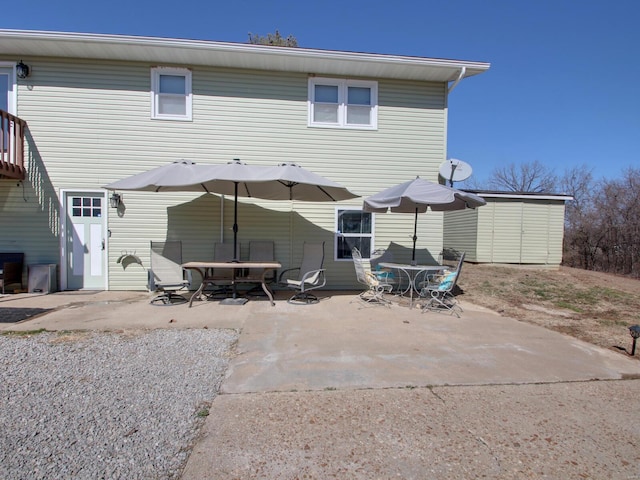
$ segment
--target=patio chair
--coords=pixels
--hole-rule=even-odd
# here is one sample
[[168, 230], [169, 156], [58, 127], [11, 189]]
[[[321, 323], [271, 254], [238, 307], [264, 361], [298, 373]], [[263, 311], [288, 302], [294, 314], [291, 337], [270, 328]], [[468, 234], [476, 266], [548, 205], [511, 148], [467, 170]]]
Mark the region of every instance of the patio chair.
[[[213, 285], [213, 290], [208, 292], [208, 295], [212, 296], [223, 294], [227, 294], [231, 292], [231, 287], [233, 283], [233, 271], [229, 269], [214, 269], [209, 270], [203, 280], [205, 287], [208, 285]], [[234, 247], [232, 243], [226, 243], [216, 242], [214, 245], [214, 251], [213, 262], [232, 262], [234, 259]], [[240, 245], [238, 243], [238, 249], [240, 249]]]
[[188, 302], [183, 296], [175, 292], [191, 285], [191, 272], [182, 268], [182, 248], [181, 241], [174, 241], [160, 242], [150, 241], [150, 247], [151, 252], [150, 261], [150, 267], [148, 271], [148, 287], [151, 292], [161, 291], [162, 293], [151, 300], [151, 305], [158, 305], [167, 306]]
[[367, 289], [359, 294], [360, 299], [368, 303], [375, 303], [387, 305], [391, 303], [388, 299], [384, 298], [384, 293], [390, 293], [394, 287], [385, 280], [386, 272], [381, 272], [377, 275], [367, 268], [360, 252], [357, 247], [353, 247], [352, 252], [352, 257], [358, 282], [367, 287]]
[[[270, 262], [275, 261], [275, 249], [273, 241], [249, 241], [249, 261], [258, 262]], [[259, 268], [249, 268], [246, 273], [239, 281], [251, 283], [261, 283], [262, 279], [263, 269]], [[266, 295], [260, 284], [248, 290], [247, 294], [254, 295]], [[267, 274], [265, 278], [265, 284], [273, 283], [276, 279], [276, 271], [274, 270]]]
[[[303, 255], [301, 265], [302, 266], [288, 269], [281, 272], [278, 283], [282, 286], [295, 290], [296, 292], [288, 301], [288, 303], [294, 303], [309, 304], [316, 303], [320, 300], [310, 291], [324, 287], [326, 283], [325, 270], [323, 269], [324, 255], [324, 242], [305, 242], [303, 245]], [[299, 272], [295, 278], [291, 278], [294, 272]]]
[[425, 300], [422, 306], [422, 312], [427, 310], [431, 311], [448, 312], [460, 317], [459, 313], [463, 311], [453, 292], [458, 282], [464, 261], [465, 253], [463, 252], [460, 257], [455, 271], [446, 271], [442, 274], [431, 277], [422, 286], [420, 294]]

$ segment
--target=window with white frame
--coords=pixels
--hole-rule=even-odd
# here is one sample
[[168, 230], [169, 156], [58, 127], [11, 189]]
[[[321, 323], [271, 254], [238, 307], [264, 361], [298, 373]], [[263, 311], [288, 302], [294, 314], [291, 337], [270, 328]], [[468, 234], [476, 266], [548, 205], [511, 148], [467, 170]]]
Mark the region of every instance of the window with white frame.
[[377, 82], [356, 80], [309, 77], [309, 125], [319, 127], [366, 129], [377, 129]]
[[152, 118], [156, 119], [179, 120], [185, 120], [190, 121], [192, 118], [192, 75], [190, 70], [181, 68], [158, 67], [151, 70], [152, 102]]
[[365, 212], [359, 209], [336, 208], [335, 260], [352, 260], [351, 249], [356, 246], [361, 253], [363, 258], [369, 258], [374, 244], [374, 233], [373, 217], [372, 213]]

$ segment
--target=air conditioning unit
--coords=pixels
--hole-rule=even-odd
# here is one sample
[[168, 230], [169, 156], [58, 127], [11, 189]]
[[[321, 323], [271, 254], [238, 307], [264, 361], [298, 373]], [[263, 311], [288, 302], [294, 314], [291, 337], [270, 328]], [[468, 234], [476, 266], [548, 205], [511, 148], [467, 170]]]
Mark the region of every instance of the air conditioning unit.
[[52, 293], [57, 291], [57, 264], [39, 264], [37, 265], [28, 265], [28, 293]]

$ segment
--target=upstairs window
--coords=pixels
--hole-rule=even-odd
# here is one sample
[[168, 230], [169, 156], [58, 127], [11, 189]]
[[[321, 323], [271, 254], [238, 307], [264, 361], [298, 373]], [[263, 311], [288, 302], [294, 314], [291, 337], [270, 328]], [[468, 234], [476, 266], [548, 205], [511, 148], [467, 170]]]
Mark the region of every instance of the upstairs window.
[[335, 128], [370, 129], [377, 129], [377, 83], [370, 81], [347, 80], [310, 77], [309, 82], [309, 126]]
[[191, 86], [192, 82], [191, 71], [187, 69], [169, 68], [161, 67], [163, 68], [152, 68], [151, 73], [152, 97], [152, 118], [156, 119], [179, 120], [184, 120], [188, 121], [192, 120], [192, 95]]

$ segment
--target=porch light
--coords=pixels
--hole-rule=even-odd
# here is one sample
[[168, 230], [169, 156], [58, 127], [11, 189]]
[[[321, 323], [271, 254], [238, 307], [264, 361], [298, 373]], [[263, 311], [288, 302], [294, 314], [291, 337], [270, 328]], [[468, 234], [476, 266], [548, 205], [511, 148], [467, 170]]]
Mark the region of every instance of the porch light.
[[22, 60], [20, 60], [20, 61], [16, 66], [16, 73], [18, 78], [23, 79], [27, 78], [29, 76], [30, 72], [30, 68], [28, 65], [24, 64]]
[[110, 203], [111, 208], [117, 208], [121, 205], [122, 198], [120, 194], [114, 192], [109, 199]]
[[633, 340], [632, 343], [631, 355], [633, 356], [635, 355], [636, 343], [637, 340], [640, 336], [640, 325], [634, 325], [630, 327], [629, 326], [630, 336], [631, 334]]

